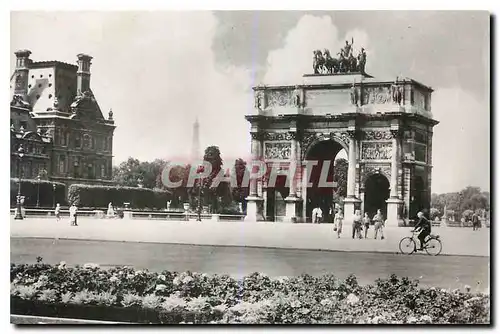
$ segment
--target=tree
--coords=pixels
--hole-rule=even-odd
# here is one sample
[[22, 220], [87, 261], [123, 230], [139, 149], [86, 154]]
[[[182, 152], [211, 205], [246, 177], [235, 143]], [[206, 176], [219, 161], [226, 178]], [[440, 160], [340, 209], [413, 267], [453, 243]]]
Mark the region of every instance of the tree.
[[250, 172], [246, 169], [247, 162], [240, 158], [235, 160], [233, 172], [237, 175], [235, 175], [237, 185], [232, 191], [233, 199], [240, 203], [244, 203], [247, 196], [249, 192], [248, 185], [243, 185], [243, 182], [245, 174]]
[[157, 188], [161, 188], [161, 176], [163, 169], [167, 164], [166, 160], [160, 159], [156, 159], [151, 162], [141, 162], [139, 166], [139, 171], [141, 182], [144, 188], [148, 188], [152, 189]]
[[134, 187], [138, 187], [138, 181], [141, 177], [140, 168], [140, 160], [129, 157], [126, 161], [122, 162], [118, 167], [113, 168], [113, 181], [122, 186]]
[[334, 171], [334, 181], [337, 182], [337, 186], [336, 193], [338, 196], [343, 198], [347, 196], [347, 182], [348, 166], [348, 162], [345, 158], [342, 158], [335, 160]]
[[[190, 165], [175, 165], [170, 169], [169, 174], [169, 178], [172, 183], [176, 183], [181, 181], [180, 187], [167, 187], [167, 184], [163, 184], [162, 176], [166, 177], [160, 174], [157, 180], [157, 184], [159, 184], [161, 188], [167, 189], [172, 192], [172, 201], [170, 207], [175, 208], [182, 209], [185, 201], [189, 199], [189, 195], [186, 187], [189, 175]], [[166, 163], [164, 168], [168, 166], [168, 163]]]
[[220, 149], [216, 146], [210, 146], [205, 149], [204, 161], [209, 163], [212, 167], [210, 175], [204, 178], [203, 183], [203, 190], [204, 194], [203, 198], [209, 203], [211, 203], [212, 208], [216, 213], [218, 210], [218, 198], [224, 190], [220, 189], [228, 185], [222, 182], [214, 189], [212, 188], [212, 184], [215, 177], [218, 175], [222, 168], [223, 162], [221, 156]]
[[441, 212], [444, 212], [445, 205], [448, 211], [454, 211], [456, 220], [461, 218], [464, 211], [469, 210], [477, 211], [478, 210], [484, 210], [488, 211], [490, 207], [490, 199], [489, 192], [481, 192], [480, 187], [473, 187], [469, 186], [459, 192], [455, 192], [442, 194], [432, 194], [431, 199], [431, 206], [437, 209]]
[[151, 162], [141, 162], [137, 159], [130, 157], [118, 166], [113, 168], [113, 180], [119, 185], [123, 186], [136, 187], [140, 185], [145, 188], [160, 188], [161, 174], [163, 169], [167, 162], [161, 159], [157, 159]]
[[440, 211], [439, 210], [435, 208], [431, 208], [430, 211], [430, 219], [433, 220], [440, 215]]

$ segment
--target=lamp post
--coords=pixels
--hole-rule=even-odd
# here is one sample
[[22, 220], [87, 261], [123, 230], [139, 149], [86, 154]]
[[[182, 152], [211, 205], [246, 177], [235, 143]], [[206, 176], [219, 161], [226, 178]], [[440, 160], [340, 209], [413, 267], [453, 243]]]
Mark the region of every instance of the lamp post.
[[55, 207], [55, 197], [56, 185], [54, 184], [52, 185], [53, 189], [53, 207]]
[[198, 187], [198, 216], [197, 221], [201, 222], [201, 213], [202, 209], [201, 200], [201, 189], [203, 182], [203, 178], [200, 178], [199, 181], [200, 181]]
[[23, 220], [23, 218], [21, 210], [21, 161], [24, 155], [24, 149], [21, 144], [17, 150], [18, 162], [18, 191], [16, 205], [16, 214], [14, 218], [14, 219], [19, 220]]
[[37, 201], [36, 206], [38, 209], [39, 205], [39, 200], [40, 184], [40, 174], [38, 174], [36, 180], [37, 178]]

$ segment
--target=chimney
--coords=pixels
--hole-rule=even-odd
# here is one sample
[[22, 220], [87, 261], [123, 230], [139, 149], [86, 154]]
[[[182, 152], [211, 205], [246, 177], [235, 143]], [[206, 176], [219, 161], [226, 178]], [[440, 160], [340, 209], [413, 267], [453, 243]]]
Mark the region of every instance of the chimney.
[[91, 61], [92, 57], [88, 55], [84, 54], [77, 54], [78, 59], [77, 84], [77, 95], [80, 95], [85, 92], [90, 90], [90, 69]]
[[28, 90], [29, 70], [29, 66], [31, 62], [29, 58], [32, 51], [26, 50], [20, 50], [15, 53], [16, 57], [15, 82], [14, 95], [18, 95], [22, 96], [23, 100], [27, 101]]

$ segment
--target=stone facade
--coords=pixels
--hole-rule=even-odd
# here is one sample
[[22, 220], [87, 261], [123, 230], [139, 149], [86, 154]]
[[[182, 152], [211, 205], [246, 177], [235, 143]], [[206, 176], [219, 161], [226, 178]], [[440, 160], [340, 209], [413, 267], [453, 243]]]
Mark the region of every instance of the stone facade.
[[[394, 81], [377, 80], [367, 75], [354, 73], [347, 75], [305, 75], [303, 84], [294, 86], [254, 86], [255, 100], [255, 113], [246, 116], [252, 127], [252, 152], [254, 160], [263, 159], [268, 166], [279, 162], [284, 168], [294, 162], [304, 166], [307, 161], [316, 158], [318, 146], [330, 141], [329, 154], [334, 157], [343, 148], [349, 155], [349, 163], [347, 196], [344, 203], [347, 218], [357, 208], [363, 209], [367, 197], [372, 196], [365, 193], [368, 180], [375, 175], [383, 176], [388, 186], [385, 211], [393, 224], [416, 216], [416, 210], [429, 209], [431, 176], [432, 129], [438, 122], [433, 119], [430, 107], [432, 89], [411, 79], [405, 78]], [[261, 211], [251, 213], [252, 217], [275, 220], [305, 221], [309, 219], [312, 206], [322, 195], [312, 198], [307, 194], [312, 191], [306, 180], [307, 171], [306, 167], [300, 170], [294, 179], [300, 179], [285, 189], [270, 189], [271, 193], [266, 193], [265, 181], [255, 181], [255, 185], [264, 182], [262, 196], [255, 191], [248, 200], [256, 203], [251, 207]], [[286, 202], [286, 214], [279, 208], [280, 214], [272, 213], [273, 207], [270, 203], [278, 192], [289, 192]]]
[[[111, 184], [112, 172], [112, 151], [113, 133], [115, 128], [112, 111], [110, 111], [105, 119], [90, 87], [90, 67], [92, 57], [82, 54], [77, 55], [77, 66], [56, 61], [33, 62], [29, 57], [31, 52], [27, 50], [16, 51], [16, 69], [11, 81], [11, 167], [11, 177], [18, 177], [17, 164], [21, 164], [23, 178], [34, 179], [39, 175], [52, 180], [67, 183]], [[19, 162], [17, 152], [20, 145], [22, 145], [26, 155]]]

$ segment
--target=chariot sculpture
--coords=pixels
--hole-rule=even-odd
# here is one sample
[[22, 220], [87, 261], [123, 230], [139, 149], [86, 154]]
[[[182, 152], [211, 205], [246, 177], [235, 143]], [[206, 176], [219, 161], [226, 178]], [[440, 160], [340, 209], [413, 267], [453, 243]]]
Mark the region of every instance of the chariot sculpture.
[[366, 54], [364, 47], [355, 58], [353, 54], [353, 38], [350, 44], [347, 40], [345, 46], [336, 54], [340, 57], [336, 58], [332, 57], [328, 49], [320, 50], [313, 50], [313, 66], [314, 74], [326, 74], [349, 73], [360, 72], [365, 74]]

